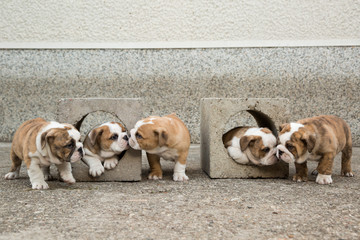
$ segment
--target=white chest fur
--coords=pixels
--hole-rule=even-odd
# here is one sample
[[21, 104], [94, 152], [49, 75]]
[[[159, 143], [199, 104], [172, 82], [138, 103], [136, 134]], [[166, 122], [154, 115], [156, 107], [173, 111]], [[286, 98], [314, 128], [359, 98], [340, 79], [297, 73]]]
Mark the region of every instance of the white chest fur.
[[114, 156], [115, 154], [115, 152], [103, 151], [102, 149], [100, 152], [100, 156], [105, 159], [108, 158], [110, 158]]
[[241, 164], [247, 164], [249, 161], [247, 156], [246, 153], [241, 151], [240, 146], [240, 138], [234, 136], [231, 142], [231, 146], [228, 147], [227, 150], [230, 156], [237, 162]]
[[166, 160], [173, 160], [173, 161], [178, 157], [178, 153], [176, 149], [174, 149], [166, 147], [157, 147], [157, 148], [150, 150], [147, 151], [148, 153], [155, 154], [161, 157]]
[[31, 157], [32, 161], [35, 161], [33, 162], [42, 166], [50, 166], [51, 163], [49, 157], [47, 156], [43, 156], [37, 151], [34, 153], [29, 152], [29, 157]]

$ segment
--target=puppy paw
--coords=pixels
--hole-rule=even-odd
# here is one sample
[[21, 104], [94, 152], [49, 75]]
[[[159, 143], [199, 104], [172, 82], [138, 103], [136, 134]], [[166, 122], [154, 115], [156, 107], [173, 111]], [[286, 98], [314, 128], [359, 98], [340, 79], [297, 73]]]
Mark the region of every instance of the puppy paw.
[[174, 173], [173, 176], [173, 180], [176, 181], [185, 181], [189, 180], [188, 176], [184, 173]]
[[293, 176], [293, 181], [300, 182], [306, 182], [308, 180], [307, 176], [303, 176], [296, 174]]
[[98, 165], [97, 165], [90, 167], [89, 172], [90, 175], [94, 177], [96, 177], [101, 176], [104, 172], [105, 171], [104, 167], [100, 164]]
[[332, 182], [332, 180], [331, 175], [324, 175], [319, 173], [316, 179], [316, 183], [321, 184], [331, 184]]
[[65, 177], [61, 177], [61, 180], [64, 182], [68, 184], [74, 184], [76, 181], [74, 177], [72, 176], [67, 176]]
[[54, 180], [54, 178], [50, 173], [48, 174], [44, 174], [44, 180], [46, 181], [50, 181]]
[[353, 177], [354, 176], [353, 172], [349, 171], [351, 172], [342, 172], [342, 175], [346, 177]]
[[156, 172], [152, 172], [148, 175], [148, 179], [157, 180], [163, 179], [162, 178], [162, 173]]
[[108, 159], [104, 161], [104, 168], [108, 170], [112, 169], [116, 167], [118, 163], [118, 160], [115, 158], [111, 158], [113, 159]]
[[5, 175], [5, 179], [10, 180], [11, 180], [15, 179], [19, 177], [19, 173], [15, 172], [10, 172]]
[[36, 189], [39, 190], [43, 189], [47, 189], [49, 188], [48, 184], [44, 181], [42, 182], [36, 182], [32, 183], [32, 189]]

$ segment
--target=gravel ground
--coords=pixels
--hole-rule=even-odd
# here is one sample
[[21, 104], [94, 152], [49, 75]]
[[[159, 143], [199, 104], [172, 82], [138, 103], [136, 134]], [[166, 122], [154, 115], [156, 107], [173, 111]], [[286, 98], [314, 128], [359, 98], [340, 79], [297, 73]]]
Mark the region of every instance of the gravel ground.
[[[147, 180], [145, 176], [148, 170], [147, 160], [143, 158], [143, 182], [77, 183], [71, 186], [57, 181], [49, 182], [50, 190], [32, 191], [24, 167], [21, 172], [21, 178], [13, 181], [4, 180], [3, 176], [8, 172], [10, 164], [9, 156], [10, 144], [0, 143], [0, 239], [360, 239], [360, 186], [359, 182], [360, 162], [360, 148], [354, 148], [353, 161], [354, 178], [340, 177], [340, 158], [336, 159], [332, 185], [322, 186], [315, 183], [315, 177], [311, 176], [310, 181], [305, 183], [295, 183], [288, 179], [210, 179], [200, 168], [199, 145], [192, 145], [188, 162], [187, 173], [190, 179], [188, 182], [180, 183], [171, 181], [173, 162], [163, 162], [164, 180], [159, 181]], [[316, 163], [309, 163], [309, 171], [316, 167]], [[291, 165], [290, 176], [295, 172]]]

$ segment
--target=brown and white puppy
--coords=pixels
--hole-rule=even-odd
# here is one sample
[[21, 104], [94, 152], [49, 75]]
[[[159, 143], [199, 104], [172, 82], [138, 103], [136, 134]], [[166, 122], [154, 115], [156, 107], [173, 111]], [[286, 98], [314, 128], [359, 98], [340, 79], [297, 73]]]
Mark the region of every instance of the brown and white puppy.
[[147, 178], [152, 179], [162, 179], [162, 171], [160, 163], [160, 157], [166, 160], [170, 160], [175, 161], [175, 165], [173, 177], [173, 181], [184, 181], [189, 179], [185, 173], [186, 162], [190, 145], [190, 135], [188, 130], [184, 123], [174, 114], [173, 114], [162, 117], [152, 116], [144, 119], [137, 122], [134, 128], [130, 132], [130, 138], [129, 142], [131, 147], [137, 150], [142, 150], [146, 151], [147, 156], [151, 171]]
[[33, 189], [45, 189], [49, 188], [45, 180], [49, 180], [52, 178], [49, 171], [50, 164], [54, 163], [57, 167], [59, 171], [60, 177], [63, 181], [70, 184], [75, 183], [71, 168], [71, 162], [75, 162], [81, 159], [83, 155], [83, 146], [80, 141], [80, 134], [71, 124], [61, 124], [57, 122], [48, 122], [41, 118], [38, 118], [26, 121], [16, 131], [12, 142], [11, 153], [12, 166], [10, 172], [5, 175], [5, 179], [14, 179], [19, 177], [19, 172], [23, 160], [25, 162], [30, 180]]
[[298, 182], [307, 181], [308, 172], [306, 160], [320, 161], [317, 167], [318, 174], [315, 182], [322, 184], [331, 184], [332, 180], [331, 176], [334, 159], [339, 152], [342, 152], [342, 165], [341, 174], [348, 177], [352, 177], [353, 175], [351, 168], [352, 145], [351, 132], [347, 123], [343, 120], [335, 116], [327, 116], [324, 115], [315, 117], [303, 119], [295, 123], [291, 123], [283, 124], [280, 128], [280, 134], [279, 139], [280, 143], [277, 147], [277, 154], [278, 158], [288, 163], [295, 162], [296, 172], [292, 179]]
[[[117, 155], [129, 148], [127, 132], [122, 124], [117, 122], [107, 122], [91, 130], [85, 138], [84, 143], [85, 157], [84, 155], [83, 160], [89, 167], [89, 174], [94, 177], [100, 176], [104, 171], [106, 169], [110, 170], [116, 167], [118, 163]], [[103, 167], [102, 162], [104, 165]]]
[[239, 127], [231, 130], [223, 135], [223, 143], [229, 154], [237, 163], [243, 164], [247, 164], [251, 163], [257, 165], [272, 165], [278, 162], [276, 155], [276, 138], [273, 134], [268, 128], [246, 127]]

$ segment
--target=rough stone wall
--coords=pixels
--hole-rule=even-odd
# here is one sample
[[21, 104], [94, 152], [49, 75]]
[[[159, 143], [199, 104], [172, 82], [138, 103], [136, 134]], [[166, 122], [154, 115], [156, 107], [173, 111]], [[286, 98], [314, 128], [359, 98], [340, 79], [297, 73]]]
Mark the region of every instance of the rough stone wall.
[[175, 112], [183, 119], [189, 128], [192, 136], [192, 142], [199, 143], [200, 119], [200, 99], [204, 97], [267, 98], [283, 97], [290, 100], [290, 120], [294, 121], [303, 118], [323, 114], [334, 114], [346, 119], [352, 130], [354, 144], [360, 146], [360, 70], [360, 47], [301, 47], [297, 48], [241, 48], [219, 49], [174, 49], [150, 50], [0, 50], [0, 141], [10, 141], [17, 127], [24, 121], [31, 118], [42, 117], [50, 120], [55, 119], [57, 102], [60, 98], [94, 97], [129, 98], [143, 98], [144, 115], [160, 115]]

